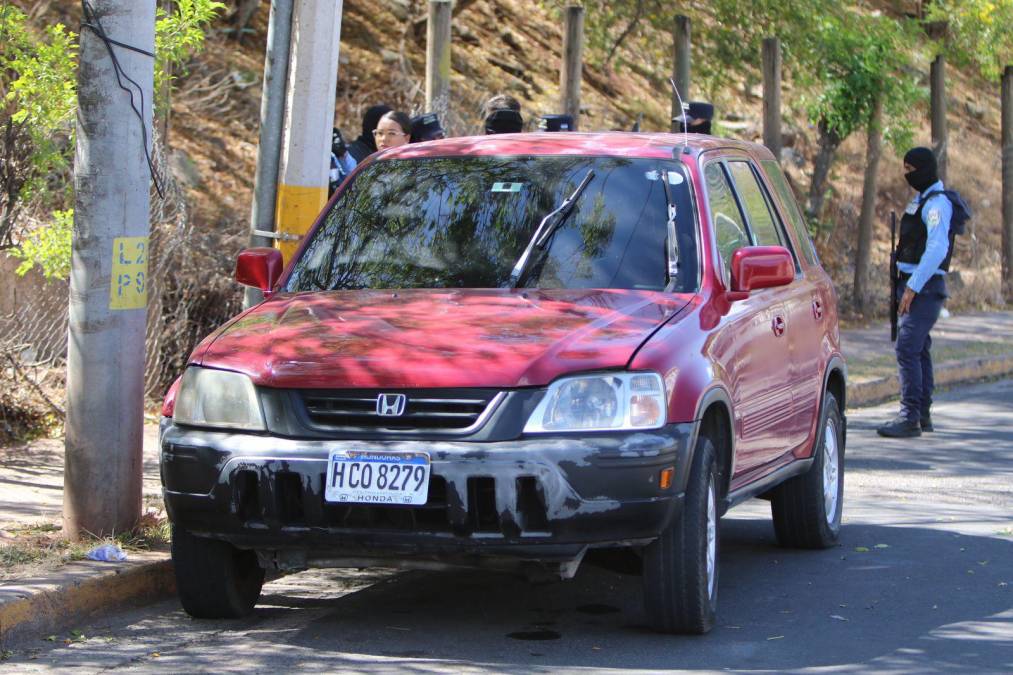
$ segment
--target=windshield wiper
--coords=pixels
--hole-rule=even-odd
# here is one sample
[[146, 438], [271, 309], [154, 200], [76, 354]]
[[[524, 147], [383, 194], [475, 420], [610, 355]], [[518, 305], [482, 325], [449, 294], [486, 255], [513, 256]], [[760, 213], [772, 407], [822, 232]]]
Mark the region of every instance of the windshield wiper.
[[527, 246], [513, 268], [510, 278], [510, 287], [516, 287], [530, 261], [534, 248], [543, 249], [553, 234], [567, 219], [573, 211], [576, 202], [596, 174], [593, 169], [589, 169], [584, 178], [574, 191], [555, 209], [546, 215], [539, 224]]
[[678, 278], [679, 268], [679, 256], [676, 219], [677, 213], [677, 208], [672, 196], [668, 179], [668, 171], [664, 169], [661, 173], [661, 179], [664, 189], [667, 206], [667, 268], [666, 272], [667, 278], [666, 290], [673, 291], [673, 285]]

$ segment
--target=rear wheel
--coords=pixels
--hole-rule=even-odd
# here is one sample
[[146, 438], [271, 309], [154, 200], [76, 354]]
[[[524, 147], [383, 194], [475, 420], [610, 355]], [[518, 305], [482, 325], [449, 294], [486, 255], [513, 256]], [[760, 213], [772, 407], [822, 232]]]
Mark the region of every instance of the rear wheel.
[[646, 612], [651, 627], [661, 632], [673, 633], [703, 634], [710, 631], [714, 624], [716, 609], [719, 546], [717, 504], [716, 455], [714, 444], [702, 431], [697, 442], [682, 512], [656, 540], [645, 548], [643, 562], [643, 586]]
[[773, 491], [771, 506], [774, 526], [778, 543], [785, 547], [817, 549], [830, 547], [837, 543], [840, 531], [843, 507], [844, 457], [843, 419], [836, 399], [829, 390], [824, 395], [812, 465], [807, 473], [788, 480]]
[[259, 597], [265, 576], [253, 551], [239, 549], [226, 542], [194, 536], [180, 527], [173, 526], [171, 551], [174, 567], [178, 594], [184, 610], [194, 618], [238, 618], [250, 614]]

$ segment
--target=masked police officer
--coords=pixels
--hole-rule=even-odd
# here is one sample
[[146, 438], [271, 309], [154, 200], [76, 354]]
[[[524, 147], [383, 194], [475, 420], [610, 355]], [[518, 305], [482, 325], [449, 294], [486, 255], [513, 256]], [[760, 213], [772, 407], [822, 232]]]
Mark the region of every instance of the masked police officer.
[[901, 411], [895, 418], [877, 429], [879, 435], [889, 437], [914, 437], [933, 429], [930, 413], [934, 383], [931, 355], [931, 331], [938, 318], [947, 295], [945, 277], [951, 259], [955, 234], [951, 225], [953, 206], [937, 174], [937, 163], [934, 153], [929, 148], [918, 147], [909, 151], [904, 158], [905, 177], [910, 186], [918, 192], [906, 209], [901, 222], [897, 254], [899, 281], [897, 285], [899, 322], [896, 347], [901, 393]]

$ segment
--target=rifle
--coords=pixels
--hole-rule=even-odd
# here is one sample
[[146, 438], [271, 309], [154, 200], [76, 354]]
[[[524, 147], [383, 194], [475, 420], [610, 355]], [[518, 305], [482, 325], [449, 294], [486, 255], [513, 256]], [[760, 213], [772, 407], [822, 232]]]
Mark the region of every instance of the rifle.
[[898, 326], [898, 317], [899, 301], [897, 294], [899, 279], [897, 264], [896, 239], [896, 230], [897, 226], [896, 213], [891, 211], [891, 231], [890, 276], [890, 327], [891, 341], [895, 342], [897, 338]]

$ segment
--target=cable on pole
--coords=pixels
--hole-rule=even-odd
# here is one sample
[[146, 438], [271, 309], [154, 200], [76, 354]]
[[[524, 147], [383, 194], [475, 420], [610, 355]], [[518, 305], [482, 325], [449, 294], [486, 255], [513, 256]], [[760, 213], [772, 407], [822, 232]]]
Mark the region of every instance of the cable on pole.
[[[144, 152], [153, 184], [160, 199], [164, 199], [163, 188], [155, 170], [154, 165], [148, 145], [148, 130], [143, 115], [145, 103], [143, 90], [139, 84], [127, 75], [120, 64], [113, 47], [116, 46], [136, 52], [154, 59], [155, 54], [146, 50], [112, 39], [106, 33], [91, 3], [87, 0], [82, 0], [85, 21], [81, 23], [83, 28], [88, 28], [103, 42], [113, 64], [118, 86], [129, 95], [131, 108], [141, 123], [142, 137]], [[123, 79], [136, 87], [140, 100], [141, 109], [139, 111], [135, 102], [133, 90], [125, 85]]]

